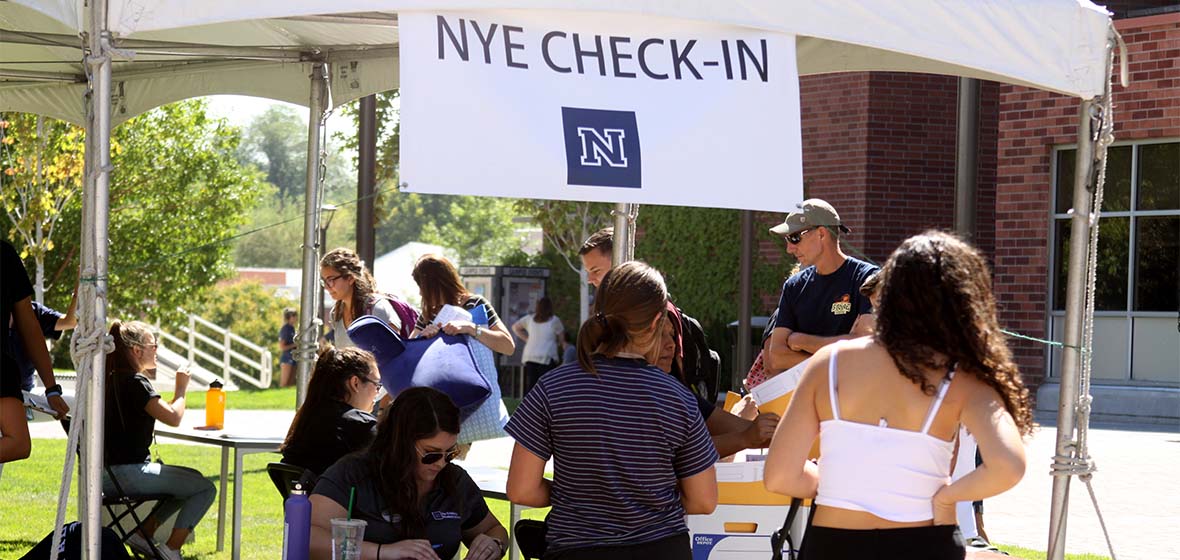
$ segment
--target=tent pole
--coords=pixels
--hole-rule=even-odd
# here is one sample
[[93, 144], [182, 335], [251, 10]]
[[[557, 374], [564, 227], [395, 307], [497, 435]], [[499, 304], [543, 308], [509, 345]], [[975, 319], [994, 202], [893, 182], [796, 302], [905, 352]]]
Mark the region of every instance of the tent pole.
[[616, 203], [614, 212], [614, 226], [612, 260], [612, 267], [634, 259], [634, 221], [632, 217], [638, 210], [638, 205], [626, 203]]
[[954, 213], [954, 231], [964, 239], [973, 240], [976, 232], [976, 214], [978, 167], [978, 122], [980, 91], [979, 80], [971, 78], [959, 78], [958, 85], [955, 200]]
[[376, 146], [376, 94], [362, 97], [359, 102], [357, 214], [356, 231], [356, 249], [359, 256], [371, 271], [375, 260], [375, 202], [374, 198], [375, 188]]
[[[109, 192], [112, 66], [107, 41], [107, 0], [91, 0], [90, 8], [87, 64], [91, 81], [91, 107], [86, 134], [85, 189], [82, 233], [81, 284], [90, 286], [82, 289], [79, 330], [74, 336], [101, 338], [105, 331], [108, 248]], [[101, 343], [89, 357], [89, 367], [82, 365], [78, 381], [85, 384], [83, 420], [83, 434], [80, 453], [82, 460], [79, 487], [80, 497], [79, 516], [82, 521], [82, 559], [87, 560], [101, 559], [101, 501], [105, 405], [105, 354]]]
[[751, 327], [752, 273], [754, 245], [753, 241], [754, 231], [753, 210], [740, 210], [740, 261], [739, 266], [738, 325], [735, 354], [736, 366], [731, 375], [730, 390], [737, 391], [741, 388], [741, 372], [744, 368], [748, 369], [752, 363], [752, 344]]
[[307, 181], [305, 195], [304, 233], [299, 336], [296, 378], [297, 400], [296, 405], [301, 406], [306, 398], [306, 391], [316, 354], [320, 332], [318, 325], [319, 310], [315, 308], [319, 288], [318, 243], [319, 216], [321, 204], [320, 178], [321, 174], [320, 159], [323, 116], [327, 109], [327, 65], [317, 61], [312, 67], [309, 109], [307, 166]]
[[[1078, 400], [1080, 365], [1083, 357], [1079, 349], [1082, 343], [1085, 288], [1092, 200], [1091, 181], [1094, 147], [1091, 135], [1091, 111], [1094, 101], [1083, 101], [1080, 106], [1079, 115], [1070, 244], [1068, 250], [1068, 262], [1064, 335], [1062, 354], [1055, 454], [1055, 463], [1072, 456], [1075, 445], [1075, 422]], [[1059, 470], [1053, 479], [1047, 560], [1060, 560], [1064, 559], [1069, 486], [1072, 475]]]

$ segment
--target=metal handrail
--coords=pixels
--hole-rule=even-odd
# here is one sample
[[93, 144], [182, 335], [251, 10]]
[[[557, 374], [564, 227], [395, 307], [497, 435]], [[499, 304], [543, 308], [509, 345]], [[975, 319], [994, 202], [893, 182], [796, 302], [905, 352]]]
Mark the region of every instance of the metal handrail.
[[[221, 370], [223, 378], [240, 380], [260, 388], [266, 388], [270, 386], [272, 378], [272, 356], [269, 349], [258, 345], [231, 331], [195, 314], [188, 313], [188, 325], [180, 327], [180, 331], [186, 336], [180, 337], [160, 330], [160, 336], [177, 345], [175, 352], [186, 355], [188, 360], [211, 371]], [[198, 342], [212, 349], [212, 354], [197, 347]], [[198, 331], [198, 327], [213, 332], [213, 336]], [[245, 368], [234, 367], [239, 363]], [[196, 358], [206, 363], [197, 363]], [[235, 347], [244, 348], [241, 352]]]

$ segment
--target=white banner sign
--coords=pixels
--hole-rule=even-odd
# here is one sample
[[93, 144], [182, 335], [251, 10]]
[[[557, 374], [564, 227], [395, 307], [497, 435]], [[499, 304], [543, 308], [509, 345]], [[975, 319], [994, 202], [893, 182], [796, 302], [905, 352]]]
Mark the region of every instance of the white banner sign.
[[566, 12], [486, 11], [463, 13], [400, 12], [401, 176], [407, 192], [474, 195], [789, 211], [802, 199], [801, 142], [795, 36], [743, 28], [668, 19]]

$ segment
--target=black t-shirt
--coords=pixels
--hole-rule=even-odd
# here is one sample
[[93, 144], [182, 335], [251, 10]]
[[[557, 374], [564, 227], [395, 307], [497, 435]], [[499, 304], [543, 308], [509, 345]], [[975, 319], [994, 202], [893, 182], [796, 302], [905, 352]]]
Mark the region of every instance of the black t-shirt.
[[[347, 509], [351, 486], [356, 488], [353, 517], [367, 521], [363, 540], [374, 543], [388, 544], [406, 539], [399, 515], [388, 511], [378, 488], [376, 473], [371, 473], [365, 454], [354, 454], [344, 457], [326, 471], [318, 480], [312, 494], [325, 496]], [[446, 493], [440, 484], [423, 498], [421, 514], [426, 523], [427, 538], [434, 545], [440, 545], [435, 551], [439, 558], [452, 558], [458, 551], [463, 531], [472, 529], [485, 519], [489, 511], [478, 486], [462, 468], [451, 463], [439, 475], [439, 480], [454, 475], [457, 479], [455, 494]]]
[[[486, 327], [493, 328], [500, 322], [498, 315], [492, 305], [483, 297], [479, 295], [472, 295], [463, 302], [462, 307], [469, 311], [477, 307], [482, 306], [487, 317]], [[420, 314], [417, 321], [415, 328], [421, 330], [431, 323], [431, 319], [428, 319], [424, 314]]]
[[16, 303], [31, 296], [34, 292], [25, 267], [14, 247], [4, 240], [0, 245], [0, 265], [4, 278], [0, 285], [0, 341], [7, 342], [0, 345], [0, 397], [20, 398], [21, 392], [20, 369], [16, 360], [10, 353], [9, 336], [9, 324], [12, 318], [12, 313]]
[[869, 298], [860, 294], [859, 289], [866, 279], [879, 269], [875, 265], [850, 257], [835, 271], [828, 275], [819, 275], [813, 265], [787, 279], [784, 284], [775, 320], [775, 328], [787, 328], [794, 331], [820, 336], [834, 336], [849, 334], [858, 316], [872, 312]]
[[108, 375], [106, 387], [105, 412], [104, 465], [110, 465], [143, 463], [150, 460], [150, 447], [154, 431], [155, 419], [146, 412], [145, 407], [151, 399], [160, 398], [149, 380], [143, 374], [121, 372]]
[[367, 448], [375, 437], [377, 420], [373, 415], [339, 401], [332, 401], [331, 406], [305, 411], [300, 420], [300, 427], [283, 450], [283, 462], [303, 467], [318, 475], [324, 472], [338, 460], [349, 453]]

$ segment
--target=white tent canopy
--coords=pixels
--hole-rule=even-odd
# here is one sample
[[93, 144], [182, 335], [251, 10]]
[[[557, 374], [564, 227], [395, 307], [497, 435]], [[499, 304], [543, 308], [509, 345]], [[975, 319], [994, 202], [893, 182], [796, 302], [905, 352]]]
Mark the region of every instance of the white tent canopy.
[[[257, 96], [306, 105], [311, 59], [332, 63], [331, 98], [333, 105], [397, 87], [397, 11], [417, 9], [525, 9], [629, 13], [638, 16], [664, 16], [797, 34], [799, 74], [868, 70], [885, 70], [957, 75], [1031, 86], [1083, 98], [1099, 96], [1105, 83], [1104, 55], [1110, 22], [1104, 9], [1079, 0], [973, 0], [917, 2], [910, 0], [749, 0], [732, 2], [633, 0], [500, 1], [476, 0], [455, 3], [387, 0], [342, 0], [326, 3], [316, 0], [209, 0], [197, 3], [177, 0], [112, 0], [108, 20], [114, 46], [134, 58], [114, 60], [113, 121], [117, 123], [162, 104], [196, 96], [228, 93]], [[11, 0], [0, 5], [0, 109], [33, 112], [80, 123], [84, 121], [81, 97], [86, 79], [82, 63], [83, 2], [75, 0]]]
[[[1092, 110], [1111, 123], [1098, 99], [1109, 102], [1107, 54], [1113, 30], [1107, 11], [1085, 0], [507, 0], [203, 0], [0, 0], [0, 111], [32, 112], [87, 125], [87, 178], [84, 199], [79, 325], [74, 337], [85, 400], [82, 409], [85, 416], [81, 512], [87, 557], [97, 557], [103, 388], [102, 336], [105, 317], [110, 126], [161, 105], [186, 98], [214, 94], [244, 94], [309, 105], [312, 109], [308, 165], [308, 185], [318, 185], [318, 114], [353, 99], [398, 87], [398, 11], [517, 10], [617, 13], [639, 18], [656, 16], [797, 35], [797, 64], [800, 75], [850, 71], [898, 71], [954, 75], [1028, 86], [1082, 99], [1069, 270], [1057, 461], [1070, 456], [1074, 412], [1066, 398], [1076, 398], [1082, 326], [1083, 276], [1086, 272], [1092, 200], [1087, 188], [1095, 139], [1089, 136]], [[307, 189], [300, 355], [314, 356], [315, 338], [311, 326], [319, 188]], [[1055, 478], [1050, 558], [1062, 558], [1064, 533], [1062, 488], [1068, 489], [1068, 478]], [[90, 91], [95, 110], [88, 115], [84, 98]], [[302, 381], [307, 363], [299, 364]]]

